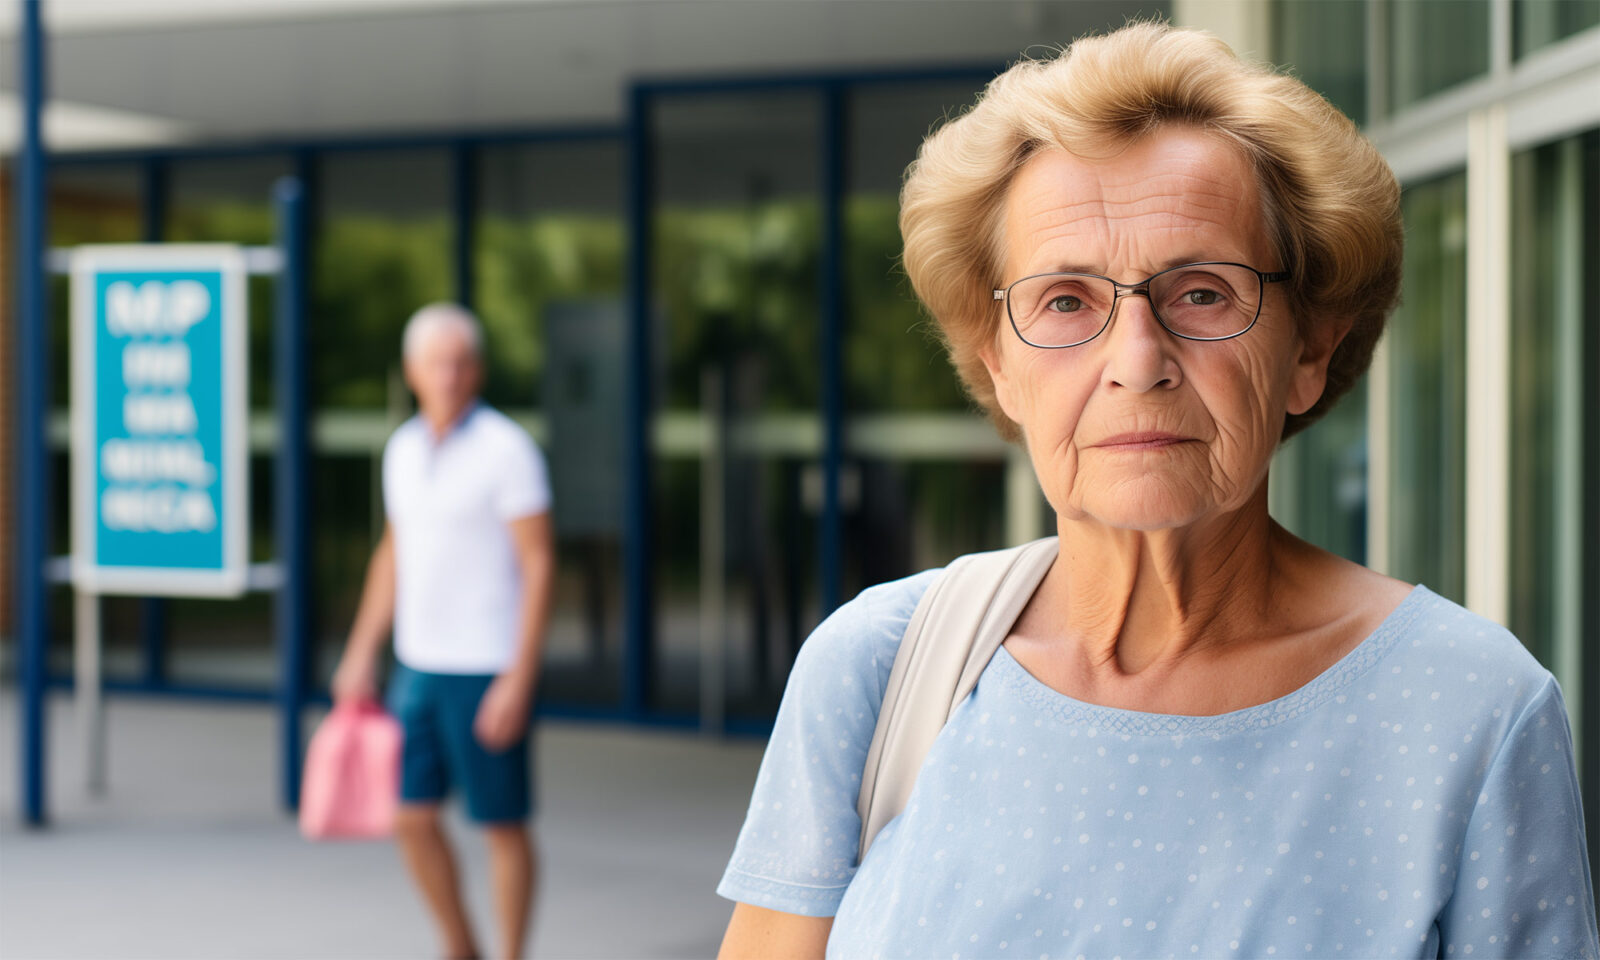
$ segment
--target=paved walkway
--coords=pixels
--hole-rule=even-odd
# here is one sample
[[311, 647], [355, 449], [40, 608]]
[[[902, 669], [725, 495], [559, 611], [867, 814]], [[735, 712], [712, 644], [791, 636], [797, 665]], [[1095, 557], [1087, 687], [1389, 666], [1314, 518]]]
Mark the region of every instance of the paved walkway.
[[[205, 704], [126, 698], [108, 700], [111, 794], [98, 802], [86, 796], [69, 699], [56, 697], [51, 706], [52, 828], [33, 832], [18, 827], [16, 698], [9, 689], [0, 695], [0, 959], [59, 958], [313, 958], [317, 960], [430, 958], [439, 949], [391, 846], [377, 843], [313, 844], [300, 840], [293, 823], [276, 809], [274, 714], [266, 706]], [[547, 722], [539, 733], [540, 811], [538, 822], [544, 872], [532, 954], [544, 958], [704, 957], [713, 955], [731, 907], [712, 892], [739, 828], [760, 757], [760, 743], [709, 741], [693, 735]], [[473, 912], [488, 933], [489, 906], [484, 849], [458, 821], [454, 823]]]

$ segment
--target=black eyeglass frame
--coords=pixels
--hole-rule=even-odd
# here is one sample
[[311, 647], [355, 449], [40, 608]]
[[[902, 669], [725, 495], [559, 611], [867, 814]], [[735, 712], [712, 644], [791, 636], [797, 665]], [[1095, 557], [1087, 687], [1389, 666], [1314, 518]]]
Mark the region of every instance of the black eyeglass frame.
[[[1005, 302], [1008, 320], [1014, 332], [1027, 345], [1040, 349], [1065, 349], [1082, 345], [1095, 339], [1107, 329], [1115, 312], [1118, 300], [1125, 295], [1142, 295], [1150, 304], [1152, 314], [1167, 332], [1181, 339], [1203, 342], [1213, 342], [1236, 338], [1251, 330], [1259, 318], [1267, 284], [1289, 280], [1293, 274], [1289, 271], [1263, 272], [1244, 264], [1225, 261], [1201, 261], [1173, 266], [1133, 284], [1124, 284], [1102, 275], [1076, 272], [1052, 272], [1036, 274], [1020, 278], [1003, 288], [992, 290], [992, 300]], [[1175, 271], [1204, 266], [1231, 266], [1250, 271], [1258, 277], [1258, 300], [1255, 314], [1244, 328], [1235, 333], [1219, 337], [1194, 337], [1177, 332], [1168, 326], [1149, 294], [1150, 284], [1161, 276]], [[1092, 335], [1074, 343], [1050, 345], [1037, 343], [1028, 339], [1020, 330], [1012, 310], [1011, 291], [1019, 284], [1039, 278], [1056, 277], [1079, 277], [1103, 280], [1113, 285], [1113, 299], [1102, 324]]]

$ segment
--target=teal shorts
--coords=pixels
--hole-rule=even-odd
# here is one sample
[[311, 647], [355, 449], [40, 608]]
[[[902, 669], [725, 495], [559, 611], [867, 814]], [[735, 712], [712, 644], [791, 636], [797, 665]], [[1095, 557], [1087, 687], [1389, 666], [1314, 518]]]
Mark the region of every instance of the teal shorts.
[[388, 693], [388, 708], [402, 726], [403, 738], [399, 800], [407, 804], [441, 803], [454, 788], [461, 790], [469, 818], [481, 824], [525, 821], [533, 812], [532, 739], [526, 735], [505, 750], [492, 752], [480, 745], [472, 729], [478, 706], [495, 675], [442, 674], [425, 672], [398, 665]]

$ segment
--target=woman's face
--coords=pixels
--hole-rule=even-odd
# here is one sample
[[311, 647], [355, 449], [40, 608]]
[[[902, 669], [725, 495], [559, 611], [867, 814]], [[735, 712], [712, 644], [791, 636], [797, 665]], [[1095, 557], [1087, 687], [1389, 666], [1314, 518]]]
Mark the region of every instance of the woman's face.
[[[1062, 518], [1094, 521], [1116, 528], [1147, 530], [1180, 527], [1244, 506], [1262, 482], [1288, 413], [1310, 409], [1322, 392], [1328, 359], [1344, 327], [1325, 322], [1313, 344], [1301, 337], [1280, 283], [1266, 285], [1258, 322], [1240, 337], [1208, 342], [1179, 339], [1163, 329], [1143, 296], [1120, 296], [1109, 326], [1088, 343], [1061, 349], [1041, 349], [1022, 342], [1002, 314], [995, 343], [983, 352], [1003, 411], [1020, 425], [1046, 497]], [[1204, 261], [1238, 262], [1265, 273], [1283, 270], [1266, 236], [1255, 175], [1238, 149], [1200, 131], [1170, 128], [1143, 139], [1112, 158], [1087, 161], [1055, 148], [1037, 153], [1018, 173], [1007, 196], [1005, 212], [1006, 257], [1000, 287], [1024, 276], [1057, 271], [1087, 272], [1131, 285], [1171, 266]]]

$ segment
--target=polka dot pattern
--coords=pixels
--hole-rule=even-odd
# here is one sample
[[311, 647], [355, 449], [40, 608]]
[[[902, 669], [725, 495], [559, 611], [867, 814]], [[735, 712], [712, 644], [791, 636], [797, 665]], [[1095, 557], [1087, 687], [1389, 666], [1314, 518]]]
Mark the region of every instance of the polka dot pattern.
[[1041, 684], [1001, 649], [931, 749], [905, 811], [880, 832], [863, 865], [855, 865], [859, 779], [895, 648], [932, 572], [867, 591], [820, 626], [797, 659], [744, 827], [718, 893], [757, 906], [815, 916], [835, 915], [830, 957], [1402, 957], [1597, 956], [1595, 921], [1566, 711], [1555, 681], [1508, 632], [1419, 587], [1363, 644], [1313, 682], [1282, 699], [1218, 717], [1183, 717], [1110, 709], [1070, 699]]

